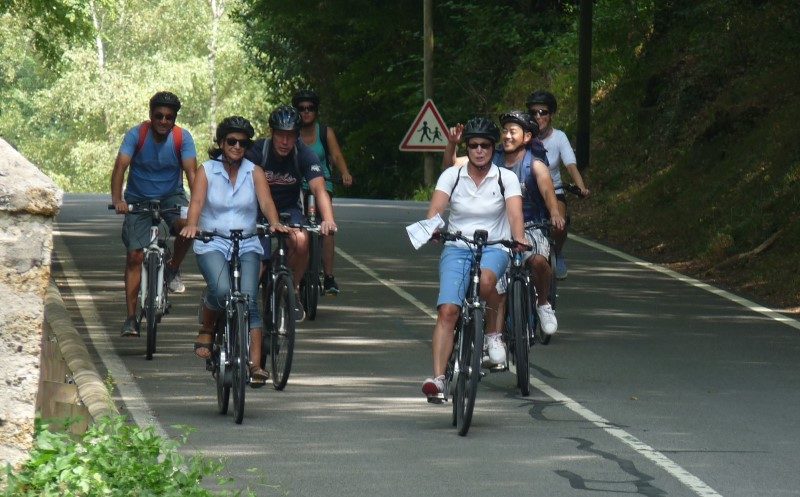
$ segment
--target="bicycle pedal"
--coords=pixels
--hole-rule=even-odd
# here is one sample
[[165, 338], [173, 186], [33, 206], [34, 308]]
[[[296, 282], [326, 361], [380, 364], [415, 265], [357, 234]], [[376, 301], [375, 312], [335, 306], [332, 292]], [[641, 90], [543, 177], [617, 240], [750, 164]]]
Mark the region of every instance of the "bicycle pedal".
[[211, 372], [215, 372], [216, 370], [213, 363], [210, 359], [206, 359], [206, 370]]
[[508, 370], [508, 367], [504, 364], [499, 364], [488, 368], [489, 372], [492, 373], [499, 373], [504, 372]]
[[440, 393], [440, 394], [433, 396], [428, 396], [427, 399], [428, 403], [437, 404], [441, 404], [447, 400], [444, 395], [444, 394]]

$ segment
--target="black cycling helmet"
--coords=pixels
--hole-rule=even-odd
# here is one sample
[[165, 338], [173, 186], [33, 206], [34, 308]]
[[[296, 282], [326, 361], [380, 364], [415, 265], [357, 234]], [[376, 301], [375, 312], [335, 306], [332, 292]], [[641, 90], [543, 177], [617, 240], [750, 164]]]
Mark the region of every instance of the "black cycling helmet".
[[557, 113], [557, 103], [556, 99], [552, 93], [542, 90], [538, 90], [529, 95], [526, 101], [526, 105], [530, 110], [530, 107], [536, 104], [546, 105], [551, 114]]
[[152, 96], [149, 102], [150, 111], [157, 107], [162, 106], [170, 107], [177, 113], [181, 107], [181, 103], [178, 97], [173, 93], [166, 91], [161, 91]]
[[292, 106], [297, 107], [300, 102], [308, 101], [312, 102], [314, 106], [318, 107], [320, 102], [319, 96], [313, 90], [307, 89], [302, 89], [297, 91], [294, 95], [292, 99]]
[[271, 113], [268, 121], [269, 127], [273, 130], [299, 131], [301, 126], [301, 118], [296, 108], [288, 105], [281, 105]]
[[254, 128], [248, 120], [240, 116], [231, 116], [222, 120], [217, 127], [216, 132], [216, 139], [217, 143], [223, 140], [229, 133], [236, 132], [244, 133], [248, 139], [252, 139], [255, 133]]
[[482, 117], [476, 117], [471, 119], [465, 124], [462, 136], [465, 142], [472, 138], [480, 137], [481, 138], [485, 138], [495, 143], [499, 140], [499, 131], [494, 122], [489, 119]]
[[533, 133], [534, 135], [538, 134], [539, 128], [535, 120], [531, 118], [531, 115], [520, 110], [511, 110], [502, 114], [501, 114], [499, 118], [501, 126], [502, 126], [510, 122], [519, 125], [524, 131]]

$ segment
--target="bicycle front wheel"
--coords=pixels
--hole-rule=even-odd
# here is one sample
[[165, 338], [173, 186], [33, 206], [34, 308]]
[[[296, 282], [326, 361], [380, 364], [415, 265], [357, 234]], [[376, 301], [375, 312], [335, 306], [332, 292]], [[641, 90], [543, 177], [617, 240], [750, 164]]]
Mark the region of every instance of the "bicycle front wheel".
[[234, 421], [238, 424], [242, 423], [244, 413], [245, 391], [249, 375], [249, 322], [246, 306], [244, 302], [236, 301], [234, 310], [232, 336], [232, 384]]
[[474, 409], [478, 384], [481, 376], [481, 364], [483, 341], [484, 314], [482, 309], [477, 308], [469, 311], [471, 318], [467, 320], [461, 342], [462, 347], [459, 352], [460, 369], [457, 384], [457, 393], [456, 397], [457, 407], [457, 418], [456, 426], [459, 435], [465, 436], [469, 429]]
[[160, 261], [160, 257], [157, 252], [151, 251], [147, 256], [146, 266], [147, 274], [147, 291], [145, 305], [146, 333], [146, 359], [151, 361], [156, 348], [156, 340], [158, 313], [157, 307], [158, 289], [158, 281]]
[[319, 234], [310, 232], [309, 251], [309, 267], [305, 274], [301, 283], [301, 295], [306, 313], [306, 317], [310, 320], [315, 320], [317, 312], [318, 302], [320, 294], [320, 287], [319, 272], [321, 252]]
[[512, 333], [514, 345], [513, 349], [516, 369], [517, 383], [523, 396], [527, 396], [530, 394], [529, 363], [529, 343], [526, 288], [522, 281], [518, 280], [514, 280], [509, 292], [511, 309], [510, 310], [512, 321]]
[[294, 311], [295, 299], [293, 285], [289, 275], [281, 274], [276, 278], [274, 289], [273, 327], [271, 337], [270, 351], [273, 386], [276, 390], [283, 390], [288, 380], [292, 365], [295, 336], [295, 324]]
[[227, 360], [225, 338], [224, 320], [220, 318], [215, 325], [215, 343], [213, 351], [212, 369], [212, 373], [215, 379], [217, 396], [218, 410], [220, 414], [227, 414], [229, 405], [230, 393], [231, 388], [230, 383], [230, 370], [225, 363]]

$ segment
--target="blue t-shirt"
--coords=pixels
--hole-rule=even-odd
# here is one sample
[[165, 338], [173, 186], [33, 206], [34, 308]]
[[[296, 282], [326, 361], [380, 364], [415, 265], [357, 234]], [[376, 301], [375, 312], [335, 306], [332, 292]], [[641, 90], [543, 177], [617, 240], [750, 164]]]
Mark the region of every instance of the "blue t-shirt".
[[[153, 138], [153, 130], [148, 130], [142, 149], [135, 153], [136, 147], [139, 137], [140, 124], [130, 129], [125, 135], [118, 153], [132, 157], [124, 196], [126, 201], [133, 203], [145, 200], [159, 199], [184, 192], [182, 177], [182, 170], [180, 162], [175, 152], [172, 131], [163, 143], [157, 143]], [[182, 160], [196, 158], [195, 144], [192, 137], [188, 130], [181, 128], [183, 136], [181, 151]]]
[[272, 196], [278, 212], [300, 206], [301, 183], [304, 178], [308, 182], [319, 177], [324, 177], [323, 171], [316, 154], [298, 139], [295, 149], [288, 156], [281, 158], [276, 154], [270, 142], [267, 148], [266, 162], [263, 156], [263, 151], [266, 140], [261, 139], [254, 142], [246, 154], [246, 158], [255, 164], [264, 168]]

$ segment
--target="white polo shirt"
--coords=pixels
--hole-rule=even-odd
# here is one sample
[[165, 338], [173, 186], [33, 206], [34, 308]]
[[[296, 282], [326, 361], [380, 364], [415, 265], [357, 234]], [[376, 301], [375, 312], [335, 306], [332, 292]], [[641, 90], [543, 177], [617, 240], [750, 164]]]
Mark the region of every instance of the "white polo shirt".
[[[467, 166], [456, 166], [447, 168], [440, 176], [435, 189], [450, 195], [450, 211], [447, 230], [451, 233], [459, 231], [466, 237], [472, 237], [475, 230], [482, 229], [488, 231], [488, 240], [511, 239], [511, 231], [506, 212], [505, 199], [521, 195], [520, 183], [516, 175], [511, 171], [493, 164], [480, 185], [476, 185], [468, 173]], [[446, 243], [448, 244], [467, 248], [467, 243], [460, 241]], [[505, 192], [503, 197], [498, 180], [501, 173]]]

